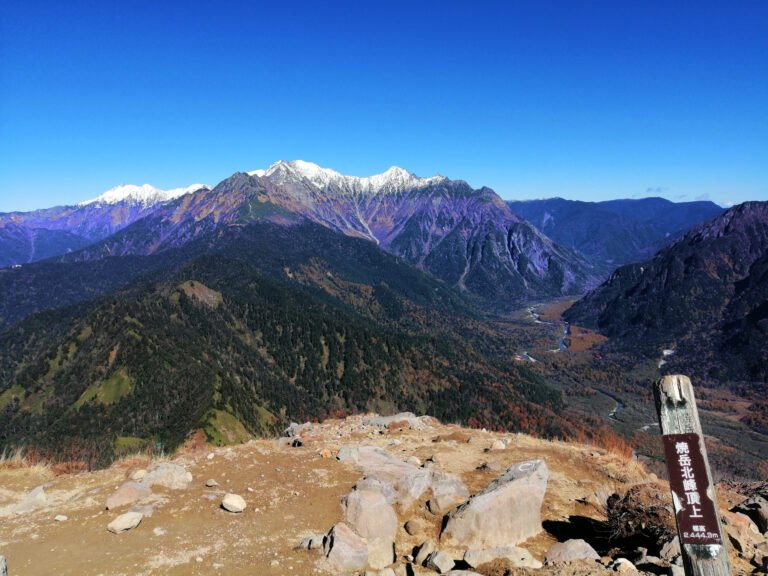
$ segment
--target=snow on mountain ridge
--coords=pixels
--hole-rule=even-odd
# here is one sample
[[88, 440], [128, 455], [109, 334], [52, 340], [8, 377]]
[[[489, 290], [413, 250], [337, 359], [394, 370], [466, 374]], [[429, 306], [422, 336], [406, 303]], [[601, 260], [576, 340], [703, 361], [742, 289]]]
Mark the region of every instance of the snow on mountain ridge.
[[392, 191], [401, 191], [411, 188], [428, 186], [446, 179], [442, 176], [435, 176], [428, 178], [422, 178], [402, 168], [394, 166], [382, 173], [366, 177], [348, 176], [327, 168], [320, 167], [316, 164], [300, 160], [286, 161], [281, 160], [271, 165], [265, 170], [255, 170], [247, 173], [253, 176], [266, 177], [280, 182], [296, 176], [302, 177], [321, 189], [332, 187], [349, 192], [374, 194], [385, 190]]
[[140, 185], [124, 184], [113, 187], [94, 199], [78, 203], [79, 207], [91, 204], [115, 204], [123, 202], [131, 204], [139, 204], [147, 206], [169, 201], [184, 195], [203, 188], [210, 189], [207, 185], [201, 184], [194, 184], [189, 186], [166, 190], [159, 189], [149, 184]]

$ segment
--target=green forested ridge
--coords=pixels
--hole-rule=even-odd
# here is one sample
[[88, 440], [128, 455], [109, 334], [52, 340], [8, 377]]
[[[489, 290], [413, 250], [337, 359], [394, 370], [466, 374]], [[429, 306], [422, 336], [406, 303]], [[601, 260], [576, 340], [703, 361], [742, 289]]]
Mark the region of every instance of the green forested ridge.
[[[322, 418], [334, 413], [365, 410], [429, 412], [440, 418], [552, 435], [562, 434], [569, 426], [553, 413], [561, 398], [528, 372], [477, 348], [484, 339], [460, 338], [445, 321], [439, 329], [433, 327], [440, 319], [470, 312], [456, 294], [406, 264], [364, 243], [310, 227], [299, 228], [308, 235], [297, 241], [295, 233], [280, 250], [265, 250], [265, 242], [276, 240], [265, 227], [245, 228], [215, 240], [216, 253], [198, 257], [127, 290], [89, 303], [33, 315], [0, 333], [0, 396], [13, 387], [24, 395], [12, 395], [0, 414], [0, 438], [5, 446], [30, 443], [47, 453], [107, 461], [128, 438], [158, 441], [165, 447], [177, 446], [192, 429], [202, 427], [215, 437], [217, 424], [234, 417], [252, 433], [270, 434], [292, 419]], [[220, 293], [220, 302], [214, 306], [195, 295]]]

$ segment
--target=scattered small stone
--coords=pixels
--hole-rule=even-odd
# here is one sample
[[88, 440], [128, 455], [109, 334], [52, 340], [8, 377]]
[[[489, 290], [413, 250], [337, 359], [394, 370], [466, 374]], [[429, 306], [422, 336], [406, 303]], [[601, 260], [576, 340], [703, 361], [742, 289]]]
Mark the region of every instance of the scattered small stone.
[[153, 534], [156, 536], [163, 536], [167, 533], [166, 529], [165, 529], [161, 527], [155, 527], [153, 530]]
[[65, 515], [56, 515], [53, 519], [57, 522], [64, 522], [68, 520], [68, 517]]
[[219, 486], [219, 484], [216, 480], [212, 479], [209, 479], [205, 484], [206, 487], [215, 487]]
[[320, 457], [324, 459], [327, 459], [332, 458], [333, 454], [331, 450], [327, 448], [323, 448], [319, 453]]
[[230, 493], [226, 494], [221, 503], [221, 507], [227, 511], [234, 513], [239, 513], [243, 512], [246, 507], [246, 502], [240, 495]]
[[496, 451], [505, 450], [507, 447], [506, 443], [502, 440], [498, 439], [491, 444], [489, 451]]
[[135, 471], [131, 474], [130, 479], [134, 481], [140, 481], [146, 476], [147, 472], [148, 471], [144, 469], [140, 469]]
[[252, 493], [254, 492], [254, 489], [251, 487], [247, 487], [246, 490], [247, 492]]
[[206, 456], [207, 460], [212, 460], [215, 456], [216, 455], [212, 452], [211, 452]]
[[117, 534], [130, 530], [138, 526], [141, 522], [143, 518], [143, 514], [136, 512], [128, 512], [119, 516], [108, 525], [107, 528], [110, 532]]

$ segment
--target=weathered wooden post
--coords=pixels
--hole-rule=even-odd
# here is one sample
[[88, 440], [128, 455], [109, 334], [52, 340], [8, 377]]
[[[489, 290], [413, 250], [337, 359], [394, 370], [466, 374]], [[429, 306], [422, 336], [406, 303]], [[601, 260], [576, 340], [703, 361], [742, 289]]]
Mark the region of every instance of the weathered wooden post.
[[685, 572], [687, 576], [729, 576], [731, 572], [719, 517], [714, 484], [711, 475], [691, 382], [687, 375], [664, 376], [654, 387], [654, 395], [662, 436]]

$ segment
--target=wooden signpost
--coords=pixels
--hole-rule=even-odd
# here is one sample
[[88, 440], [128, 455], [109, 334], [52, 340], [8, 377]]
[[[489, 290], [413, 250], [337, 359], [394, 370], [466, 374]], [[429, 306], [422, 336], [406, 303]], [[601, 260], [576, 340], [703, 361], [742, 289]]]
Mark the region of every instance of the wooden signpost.
[[729, 576], [731, 571], [719, 516], [714, 484], [711, 475], [691, 382], [687, 376], [675, 375], [662, 378], [654, 385], [654, 395], [663, 441], [685, 572], [687, 576]]

